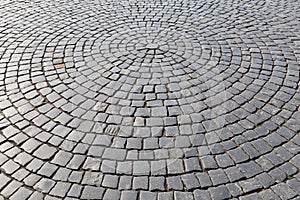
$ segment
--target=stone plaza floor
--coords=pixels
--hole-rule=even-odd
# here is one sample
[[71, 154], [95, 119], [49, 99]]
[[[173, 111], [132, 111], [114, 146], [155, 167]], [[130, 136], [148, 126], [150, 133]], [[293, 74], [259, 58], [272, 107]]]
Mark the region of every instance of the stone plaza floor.
[[255, 200], [300, 199], [300, 75], [300, 4], [297, 0], [80, 0], [0, 0], [0, 199], [25, 200], [54, 199], [163, 200], [219, 200], [226, 199]]

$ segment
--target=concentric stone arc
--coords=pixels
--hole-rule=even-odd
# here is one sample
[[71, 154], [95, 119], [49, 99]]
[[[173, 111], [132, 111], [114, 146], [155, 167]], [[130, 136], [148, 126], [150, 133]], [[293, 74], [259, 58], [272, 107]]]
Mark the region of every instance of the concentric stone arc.
[[155, 1], [132, 0], [128, 1], [19, 1], [10, 0], [0, 2], [0, 187], [0, 199], [201, 199], [298, 199], [300, 194], [299, 159], [300, 144], [299, 129], [299, 105], [300, 100], [299, 79], [299, 6], [296, 1]]

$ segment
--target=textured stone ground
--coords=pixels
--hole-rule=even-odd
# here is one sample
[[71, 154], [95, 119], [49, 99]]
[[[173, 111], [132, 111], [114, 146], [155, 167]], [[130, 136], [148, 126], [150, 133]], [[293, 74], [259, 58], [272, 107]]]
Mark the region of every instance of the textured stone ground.
[[223, 1], [207, 0], [148, 0], [109, 1], [75, 0], [71, 1], [45, 0], [0, 0], [0, 199], [129, 199], [161, 200], [176, 199], [235, 199], [299, 199], [300, 193], [300, 108], [299, 70], [300, 58], [300, 5], [298, 0], [244, 0]]

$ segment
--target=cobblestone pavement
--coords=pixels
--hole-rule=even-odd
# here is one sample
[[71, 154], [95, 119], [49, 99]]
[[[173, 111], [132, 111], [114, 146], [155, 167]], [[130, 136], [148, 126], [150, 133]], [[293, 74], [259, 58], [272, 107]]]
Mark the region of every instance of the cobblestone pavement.
[[49, 199], [143, 199], [148, 200], [235, 199], [295, 199], [300, 199], [300, 107], [299, 71], [300, 57], [300, 5], [298, 0], [235, 0], [231, 1], [219, 0], [148, 0], [109, 1], [85, 0], [0, 0], [0, 199]]

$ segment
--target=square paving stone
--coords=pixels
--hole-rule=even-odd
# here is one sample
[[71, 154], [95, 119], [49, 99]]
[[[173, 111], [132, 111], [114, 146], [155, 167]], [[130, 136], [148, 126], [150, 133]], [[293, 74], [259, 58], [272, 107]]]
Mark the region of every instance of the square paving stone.
[[204, 169], [208, 170], [211, 169], [216, 169], [218, 167], [216, 162], [214, 158], [212, 157], [214, 156], [204, 156], [200, 158]]
[[194, 188], [199, 188], [200, 186], [200, 184], [198, 180], [194, 174], [185, 174], [187, 175], [182, 175], [181, 178], [185, 186], [185, 188], [187, 188], [189, 190], [196, 189]]
[[148, 175], [150, 172], [150, 166], [148, 162], [146, 161], [134, 161], [133, 164], [133, 174], [136, 175]]
[[1, 166], [1, 169], [7, 174], [11, 174], [15, 172], [15, 171], [21, 166], [12, 160], [8, 160], [5, 164]]
[[250, 194], [240, 197], [241, 200], [252, 200], [253, 199], [262, 200], [260, 197], [257, 193], [252, 193], [254, 194]]
[[277, 195], [270, 189], [266, 189], [268, 190], [264, 190], [258, 193], [261, 198], [264, 199], [280, 200], [281, 200], [278, 195]]
[[230, 193], [233, 197], [237, 197], [241, 195], [243, 193], [242, 189], [238, 184], [234, 183], [229, 183], [231, 184], [226, 184], [226, 186], [228, 189]]
[[283, 183], [280, 183], [276, 185], [270, 188], [272, 188], [272, 189], [280, 198], [285, 199], [290, 199], [297, 196], [297, 193], [290, 188], [287, 184]]
[[161, 160], [157, 161], [151, 161], [151, 174], [154, 175], [165, 175], [166, 173], [166, 162], [164, 160]]
[[63, 181], [67, 181], [69, 176], [71, 172], [72, 171], [66, 168], [58, 168], [58, 169], [54, 175], [53, 178], [54, 180]]
[[169, 190], [182, 190], [183, 188], [183, 186], [181, 178], [178, 176], [171, 176], [173, 177], [168, 177], [166, 178], [167, 182], [167, 186]]
[[168, 174], [180, 174], [184, 172], [183, 164], [182, 160], [174, 159], [168, 159], [167, 162], [167, 166]]
[[143, 144], [144, 142], [144, 149], [155, 149], [159, 147], [158, 143], [158, 139], [156, 138], [145, 138]]
[[240, 181], [240, 186], [242, 187], [243, 191], [247, 193], [250, 192], [257, 190], [262, 188], [262, 186], [258, 180], [254, 178], [250, 178], [252, 179], [243, 180], [245, 181]]
[[268, 173], [271, 177], [273, 179], [277, 182], [281, 182], [285, 180], [287, 178], [287, 174], [278, 168], [275, 168], [269, 172]]
[[191, 144], [188, 136], [177, 136], [175, 140], [175, 147], [178, 148], [189, 147]]
[[20, 169], [13, 174], [12, 177], [19, 181], [21, 181], [31, 173], [27, 170], [23, 168]]
[[257, 176], [256, 177], [259, 181], [261, 185], [265, 188], [269, 188], [271, 185], [275, 184], [275, 181], [267, 174], [265, 173], [261, 173], [263, 174], [260, 174]]
[[134, 177], [132, 183], [133, 181], [132, 185], [132, 189], [137, 190], [141, 189], [143, 190], [147, 190], [148, 188], [148, 177], [146, 176], [141, 176], [139, 177]]
[[137, 198], [138, 192], [136, 191], [128, 191], [124, 190], [126, 191], [122, 191], [121, 196], [121, 200], [136, 200]]
[[210, 188], [208, 189], [211, 195], [212, 199], [219, 199], [217, 200], [229, 199], [231, 196], [230, 192], [228, 191], [227, 187], [223, 186], [221, 186], [214, 188]]
[[173, 196], [174, 195], [173, 192], [162, 192], [158, 193], [158, 200], [173, 200], [174, 199]]
[[123, 162], [118, 162], [117, 165], [117, 173], [120, 174], [131, 174], [132, 172], [133, 167], [132, 166], [132, 162], [130, 161], [125, 161]]
[[104, 195], [103, 200], [107, 200], [120, 199], [121, 192], [119, 191], [114, 190], [110, 189], [107, 189]]
[[65, 197], [67, 193], [68, 192], [71, 185], [71, 183], [58, 182], [50, 192], [51, 195], [62, 197]]
[[107, 148], [104, 150], [104, 152], [102, 156], [102, 158], [117, 160], [124, 160], [126, 155], [126, 150], [121, 149], [117, 149]]
[[190, 158], [184, 160], [185, 166], [186, 171], [201, 171], [201, 167], [199, 161], [199, 159], [194, 157]]
[[56, 182], [52, 180], [47, 178], [42, 178], [35, 186], [34, 184], [34, 189], [38, 190], [44, 193], [46, 193], [50, 192], [50, 190], [54, 187], [55, 183]]
[[174, 194], [174, 198], [175, 196], [174, 200], [186, 200], [193, 199], [193, 193], [191, 192], [185, 192], [175, 191]]
[[131, 189], [132, 185], [132, 176], [126, 176], [124, 175], [120, 177], [119, 185], [119, 189], [123, 190], [130, 189]]
[[101, 199], [103, 196], [103, 194], [105, 190], [103, 188], [99, 187], [89, 186], [85, 186], [82, 193], [81, 198], [82, 199]]
[[33, 154], [35, 156], [44, 160], [50, 159], [57, 151], [54, 147], [51, 147], [45, 144], [44, 144], [38, 148]]
[[66, 165], [69, 161], [71, 159], [72, 155], [71, 153], [63, 151], [59, 151], [55, 156], [53, 160], [51, 161], [54, 163], [62, 166]]
[[249, 156], [240, 148], [235, 148], [237, 149], [229, 150], [228, 153], [233, 160], [237, 163], [240, 163], [245, 161], [249, 159]]
[[150, 177], [149, 190], [152, 191], [164, 191], [165, 189], [165, 178], [163, 177]]
[[217, 162], [220, 167], [225, 168], [223, 167], [228, 167], [234, 165], [234, 161], [226, 154], [221, 154], [223, 155], [216, 155], [216, 157], [215, 157]]
[[112, 188], [117, 188], [118, 184], [118, 181], [119, 177], [115, 175], [111, 175], [108, 174], [104, 175], [104, 180], [103, 178], [102, 186]]
[[56, 165], [51, 164], [50, 165], [47, 161], [40, 169], [38, 172], [38, 174], [39, 174], [49, 177], [53, 175], [58, 168]]
[[85, 172], [81, 182], [81, 184], [94, 186], [98, 186], [99, 188], [101, 181], [102, 183], [103, 178], [103, 174], [102, 174], [98, 172], [86, 171], [88, 172]]
[[229, 181], [226, 175], [222, 169], [218, 169], [214, 170], [211, 170], [208, 172], [214, 186], [215, 185], [223, 184]]
[[290, 180], [287, 182], [288, 186], [292, 189], [297, 193], [300, 194], [300, 183], [297, 179], [293, 179], [291, 180]]
[[197, 200], [211, 200], [211, 198], [209, 192], [205, 190], [201, 190], [197, 189], [198, 190], [195, 190], [193, 194], [194, 194], [194, 199]]
[[67, 165], [67, 167], [71, 168], [72, 169], [79, 169], [83, 163], [85, 158], [85, 156], [79, 155], [74, 155], [73, 157]]
[[35, 185], [41, 178], [41, 176], [34, 174], [29, 174], [23, 181], [26, 185], [31, 186]]
[[210, 186], [212, 186], [212, 182], [208, 174], [204, 172], [202, 173], [196, 173], [196, 175], [200, 183], [201, 187], [202, 188], [206, 188]]
[[236, 166], [241, 170], [241, 172], [248, 178], [254, 176], [262, 172], [263, 171], [260, 166], [256, 163], [252, 161], [251, 162], [245, 163], [243, 163]]
[[68, 181], [74, 183], [74, 182], [79, 183], [81, 182], [84, 172], [73, 171], [69, 176], [68, 179]]
[[81, 194], [81, 193], [83, 186], [77, 185], [78, 184], [73, 184], [70, 189], [67, 195], [68, 196], [72, 197], [76, 197], [78, 198]]

